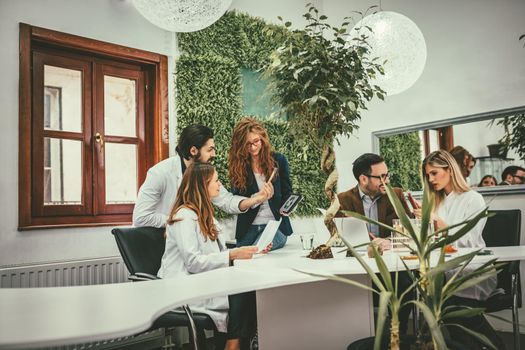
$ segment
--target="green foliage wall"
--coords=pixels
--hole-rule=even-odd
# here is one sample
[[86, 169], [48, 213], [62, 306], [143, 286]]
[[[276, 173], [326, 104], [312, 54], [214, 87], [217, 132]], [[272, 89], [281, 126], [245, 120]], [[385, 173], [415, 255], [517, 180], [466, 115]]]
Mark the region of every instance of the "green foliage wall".
[[[285, 28], [267, 24], [261, 19], [234, 12], [227, 12], [219, 21], [204, 30], [192, 33], [177, 33], [182, 54], [176, 64], [176, 88], [177, 134], [183, 128], [194, 123], [201, 123], [214, 129], [217, 149], [216, 163], [220, 178], [225, 186], [229, 188], [229, 181], [227, 177], [227, 157], [234, 125], [243, 115], [241, 69], [259, 70], [268, 60], [271, 52], [281, 44], [287, 32]], [[264, 118], [262, 120], [269, 133], [272, 144], [277, 152], [283, 153], [288, 159], [294, 191], [304, 194], [305, 199], [295, 212], [301, 216], [318, 214], [316, 207], [325, 207], [329, 204], [322, 191], [326, 177], [320, 169], [320, 155], [318, 151], [307, 152], [292, 138], [287, 122]]]
[[385, 160], [391, 174], [390, 183], [396, 187], [401, 187], [406, 190], [419, 190], [423, 189], [421, 175], [421, 142], [417, 132], [413, 132], [380, 138], [380, 153]]

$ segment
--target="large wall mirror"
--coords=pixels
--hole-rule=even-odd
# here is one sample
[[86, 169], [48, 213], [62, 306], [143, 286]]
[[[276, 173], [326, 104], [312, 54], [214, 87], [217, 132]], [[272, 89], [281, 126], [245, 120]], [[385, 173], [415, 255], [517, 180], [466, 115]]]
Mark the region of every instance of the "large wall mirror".
[[[502, 180], [502, 173], [505, 168], [512, 165], [525, 167], [525, 155], [523, 151], [525, 147], [525, 106], [517, 107], [425, 123], [374, 132], [372, 137], [374, 152], [382, 155], [385, 159], [391, 173], [391, 184], [416, 192], [422, 190], [421, 162], [429, 153], [438, 149], [450, 150], [454, 147], [461, 146], [474, 156], [474, 160], [470, 163], [471, 171], [467, 178], [468, 183], [476, 190], [492, 194], [508, 194], [525, 193], [525, 183], [525, 178], [517, 176], [516, 181], [524, 184], [498, 185]], [[487, 175], [492, 175], [496, 180], [496, 186], [486, 187], [480, 186], [480, 182]]]

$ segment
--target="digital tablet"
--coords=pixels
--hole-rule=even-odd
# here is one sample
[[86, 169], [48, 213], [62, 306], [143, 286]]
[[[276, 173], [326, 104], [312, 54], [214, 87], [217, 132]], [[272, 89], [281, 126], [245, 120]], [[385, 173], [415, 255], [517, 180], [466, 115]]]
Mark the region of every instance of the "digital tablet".
[[303, 196], [299, 194], [292, 194], [282, 206], [280, 209], [280, 213], [284, 214], [285, 215], [290, 215], [296, 208], [298, 204], [303, 198]]

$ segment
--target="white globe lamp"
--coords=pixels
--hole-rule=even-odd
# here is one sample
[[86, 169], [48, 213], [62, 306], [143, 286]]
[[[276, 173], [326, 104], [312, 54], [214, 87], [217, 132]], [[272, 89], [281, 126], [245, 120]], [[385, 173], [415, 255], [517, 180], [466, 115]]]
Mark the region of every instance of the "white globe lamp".
[[[350, 39], [363, 34], [369, 37], [367, 40], [371, 47], [370, 58], [379, 57], [379, 62], [388, 61], [384, 66], [385, 74], [383, 75], [378, 74], [372, 83], [379, 86], [386, 91], [388, 95], [393, 95], [404, 91], [409, 88], [415, 83], [422, 73], [426, 62], [427, 53], [425, 41], [422, 33], [414, 22], [405, 16], [396, 12], [386, 11], [381, 11], [364, 18], [355, 25], [350, 34]], [[365, 26], [372, 28], [372, 32], [365, 28]]]
[[232, 0], [132, 0], [134, 6], [140, 12], [142, 16], [155, 25], [163, 29], [174, 32], [191, 32], [200, 30], [209, 26], [215, 22], [224, 14], [231, 4]]

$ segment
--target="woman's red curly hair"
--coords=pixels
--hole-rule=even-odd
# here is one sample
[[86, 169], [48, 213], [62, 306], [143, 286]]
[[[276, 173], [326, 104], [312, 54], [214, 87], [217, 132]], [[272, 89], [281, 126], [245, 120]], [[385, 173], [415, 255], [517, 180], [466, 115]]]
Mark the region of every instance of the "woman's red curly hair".
[[232, 187], [245, 192], [248, 186], [248, 172], [252, 171], [251, 162], [251, 156], [248, 150], [248, 142], [247, 137], [250, 132], [258, 134], [261, 139], [261, 149], [259, 155], [259, 167], [267, 180], [276, 166], [276, 163], [272, 155], [273, 151], [267, 132], [260, 122], [253, 118], [249, 117], [245, 117], [236, 124], [233, 132], [231, 145], [228, 156], [228, 166], [229, 176]]

